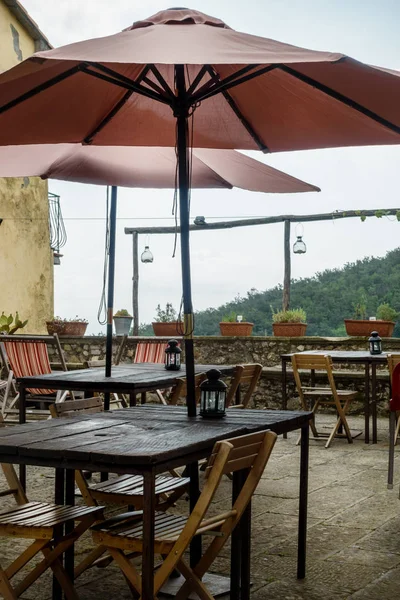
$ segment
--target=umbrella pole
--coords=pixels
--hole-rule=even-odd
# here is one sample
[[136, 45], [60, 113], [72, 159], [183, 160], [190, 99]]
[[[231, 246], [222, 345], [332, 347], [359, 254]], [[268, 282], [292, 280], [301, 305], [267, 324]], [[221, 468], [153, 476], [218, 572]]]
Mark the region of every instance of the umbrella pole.
[[[110, 229], [109, 236], [109, 252], [108, 275], [108, 289], [107, 312], [106, 346], [106, 354], [105, 377], [111, 377], [112, 360], [112, 328], [113, 324], [114, 300], [115, 256], [116, 221], [117, 205], [117, 187], [112, 185], [111, 194], [110, 221], [109, 225]], [[109, 394], [105, 399], [105, 410], [109, 410]]]
[[184, 315], [184, 337], [187, 390], [187, 411], [189, 417], [196, 416], [195, 381], [193, 334], [194, 323], [191, 288], [190, 257], [189, 232], [189, 179], [187, 133], [187, 127], [188, 111], [184, 69], [184, 65], [176, 65], [175, 69], [177, 96], [177, 141], [179, 184], [179, 192], [181, 259]]

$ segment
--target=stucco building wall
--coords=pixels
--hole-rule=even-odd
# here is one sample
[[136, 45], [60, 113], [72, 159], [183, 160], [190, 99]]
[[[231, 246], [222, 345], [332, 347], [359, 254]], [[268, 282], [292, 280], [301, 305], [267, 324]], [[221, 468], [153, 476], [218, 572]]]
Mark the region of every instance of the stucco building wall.
[[[38, 178], [0, 179], [0, 218], [4, 220], [0, 226], [0, 312], [11, 313], [18, 311], [22, 320], [29, 319], [25, 333], [45, 333], [45, 321], [52, 316], [54, 299], [53, 270], [53, 263], [49, 240], [49, 223], [48, 214], [47, 183]], [[35, 52], [35, 42], [2, 0], [0, 0], [0, 72], [17, 64]]]

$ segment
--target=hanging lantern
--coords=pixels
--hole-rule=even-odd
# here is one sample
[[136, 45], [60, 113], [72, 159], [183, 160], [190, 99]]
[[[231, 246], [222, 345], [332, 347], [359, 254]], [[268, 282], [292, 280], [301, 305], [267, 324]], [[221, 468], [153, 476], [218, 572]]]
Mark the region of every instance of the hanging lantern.
[[226, 393], [227, 385], [219, 379], [221, 375], [220, 371], [217, 369], [212, 369], [207, 372], [207, 378], [200, 386], [200, 415], [205, 418], [221, 418], [225, 416], [226, 400]]
[[181, 366], [181, 354], [182, 350], [179, 348], [177, 340], [171, 339], [168, 343], [167, 347], [165, 351], [165, 368], [168, 370], [180, 370]]
[[55, 265], [59, 265], [61, 264], [61, 260], [60, 260], [63, 255], [58, 252], [54, 251], [53, 254], [53, 264]]
[[296, 234], [297, 238], [296, 241], [293, 246], [293, 252], [296, 254], [302, 254], [306, 253], [307, 249], [306, 245], [302, 238], [303, 236], [303, 232], [304, 228], [302, 224], [303, 223], [297, 223], [296, 228]]
[[293, 246], [293, 252], [296, 254], [302, 254], [306, 253], [307, 248], [305, 243], [302, 239], [302, 236], [297, 236], [297, 239]]
[[369, 339], [369, 350], [371, 355], [378, 355], [382, 353], [382, 342], [381, 338], [378, 333], [379, 332], [373, 331], [370, 338]]
[[145, 245], [145, 248], [141, 255], [141, 262], [144, 263], [152, 263], [154, 259], [152, 252], [150, 250], [148, 245]]

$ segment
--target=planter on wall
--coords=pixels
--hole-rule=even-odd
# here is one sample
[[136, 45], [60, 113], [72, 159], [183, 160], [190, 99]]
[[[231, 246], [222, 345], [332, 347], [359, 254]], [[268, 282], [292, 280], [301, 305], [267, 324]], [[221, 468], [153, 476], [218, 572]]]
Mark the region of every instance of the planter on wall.
[[220, 330], [222, 336], [233, 336], [238, 337], [251, 336], [254, 324], [247, 322], [219, 322]]
[[117, 336], [129, 335], [130, 330], [132, 321], [134, 319], [130, 316], [115, 316], [113, 317], [115, 332]]
[[57, 322], [51, 321], [46, 323], [47, 330], [50, 335], [58, 334], [60, 336], [84, 336], [88, 325], [88, 323], [83, 322], [79, 321]]
[[167, 336], [172, 337], [181, 336], [183, 333], [183, 323], [179, 321], [172, 322], [153, 322], [152, 325], [155, 336]]
[[395, 322], [382, 320], [368, 320], [346, 319], [344, 320], [347, 336], [360, 336], [369, 337], [372, 331], [377, 331], [380, 337], [391, 337], [393, 333]]
[[289, 322], [284, 323], [273, 323], [273, 332], [274, 336], [287, 337], [301, 337], [306, 335], [307, 323]]

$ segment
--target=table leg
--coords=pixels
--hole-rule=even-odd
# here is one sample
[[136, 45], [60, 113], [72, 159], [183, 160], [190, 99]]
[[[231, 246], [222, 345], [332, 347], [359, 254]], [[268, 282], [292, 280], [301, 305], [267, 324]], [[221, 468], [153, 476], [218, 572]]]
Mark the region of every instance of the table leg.
[[[230, 600], [240, 600], [241, 575], [241, 563], [242, 559], [241, 544], [241, 523], [233, 530], [231, 537], [231, 561], [230, 584]], [[241, 471], [237, 471], [233, 473], [232, 488], [232, 507], [240, 492], [242, 485], [242, 480]]]
[[110, 409], [110, 394], [111, 393], [107, 392], [105, 393], [104, 394], [104, 410], [107, 411]]
[[309, 424], [301, 427], [301, 445], [300, 468], [300, 483], [299, 506], [298, 544], [297, 569], [297, 579], [304, 579], [306, 571], [306, 548], [307, 526], [308, 483], [309, 448]]
[[136, 394], [132, 393], [130, 393], [129, 396], [129, 406], [132, 407], [136, 406], [137, 405]]
[[146, 404], [146, 392], [142, 392], [141, 395], [141, 402], [142, 406], [144, 404]]
[[[26, 388], [20, 385], [19, 392], [19, 423], [22, 424], [26, 422]], [[26, 465], [19, 465], [19, 478], [24, 491], [26, 491]]]
[[[282, 410], [287, 410], [287, 368], [286, 361], [287, 360], [281, 359], [282, 367]], [[283, 439], [287, 439], [287, 434], [286, 431], [283, 435]]]
[[372, 362], [371, 369], [371, 405], [372, 427], [372, 440], [373, 444], [377, 444], [377, 409], [376, 386], [376, 364]]
[[[65, 473], [65, 504], [70, 506], [74, 506], [75, 502], [75, 471], [71, 469], [67, 469]], [[67, 573], [73, 583], [74, 579], [74, 544], [70, 548], [68, 548], [65, 554], [65, 566]], [[68, 534], [72, 532], [74, 528], [74, 523], [71, 521], [66, 524], [65, 529], [65, 533]]]
[[388, 480], [387, 485], [388, 489], [393, 489], [394, 464], [394, 458], [395, 442], [394, 435], [395, 437], [396, 421], [396, 411], [390, 411], [389, 420], [389, 450], [388, 473]]
[[[190, 507], [190, 513], [192, 513], [200, 495], [199, 470], [198, 462], [194, 462], [187, 466], [190, 479], [189, 487]], [[194, 537], [190, 545], [190, 565], [193, 569], [202, 557], [202, 542], [201, 535], [199, 535]]]
[[[241, 551], [242, 555], [241, 560], [241, 593], [240, 600], [250, 600], [250, 574], [251, 542], [251, 499], [242, 517], [240, 524], [241, 546]], [[243, 475], [242, 484], [243, 486], [250, 471], [246, 471], [242, 471]]]
[[369, 365], [370, 364], [366, 363], [365, 368], [365, 397], [364, 401], [365, 423], [365, 443], [369, 445], [369, 426], [370, 404], [370, 372]]
[[155, 527], [154, 523], [155, 515], [155, 475], [153, 470], [144, 472], [144, 495], [143, 518], [143, 540], [142, 575], [142, 600], [153, 600], [154, 596], [154, 578], [153, 574], [154, 568], [154, 531]]
[[[54, 499], [55, 503], [60, 505], [64, 505], [65, 495], [65, 473], [64, 469], [56, 468], [55, 471], [55, 488]], [[54, 574], [53, 573], [52, 592], [52, 600], [62, 600], [62, 589], [59, 583]], [[63, 536], [63, 525], [59, 525], [55, 527], [55, 532], [54, 537], [56, 542], [58, 538]], [[62, 565], [64, 563], [64, 557], [62, 554], [59, 559]]]

